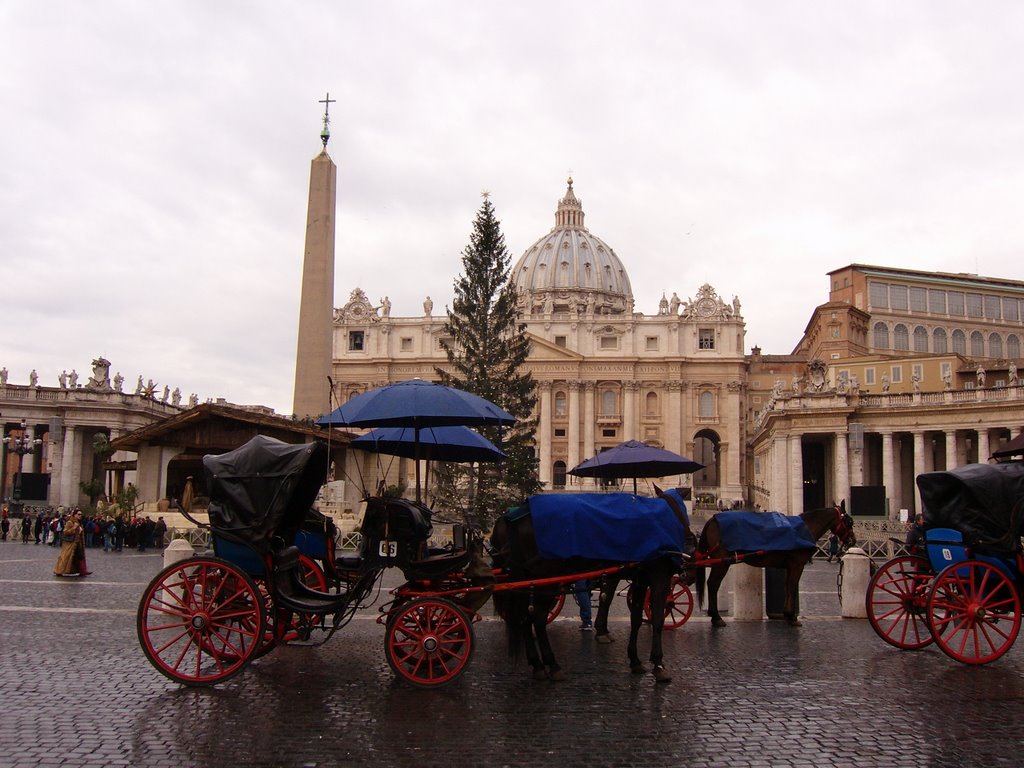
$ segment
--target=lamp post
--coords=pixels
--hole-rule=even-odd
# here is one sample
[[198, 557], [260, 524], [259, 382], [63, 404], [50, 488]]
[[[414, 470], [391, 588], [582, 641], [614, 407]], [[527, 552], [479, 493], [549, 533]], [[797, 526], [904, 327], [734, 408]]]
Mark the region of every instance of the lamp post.
[[42, 439], [32, 439], [28, 434], [26, 421], [22, 419], [20, 426], [20, 435], [14, 436], [10, 433], [4, 436], [3, 440], [8, 452], [12, 452], [18, 456], [17, 467], [11, 497], [11, 515], [19, 515], [22, 510], [22, 480], [21, 476], [23, 457], [27, 454], [33, 453], [42, 443]]

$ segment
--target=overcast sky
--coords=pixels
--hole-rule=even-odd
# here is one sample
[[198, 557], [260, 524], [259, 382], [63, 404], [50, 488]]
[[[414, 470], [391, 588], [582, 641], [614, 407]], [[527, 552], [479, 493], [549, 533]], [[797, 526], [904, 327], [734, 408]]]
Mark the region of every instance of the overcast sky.
[[330, 153], [338, 166], [335, 306], [360, 286], [374, 303], [388, 294], [394, 316], [419, 315], [427, 293], [439, 312], [449, 301], [482, 191], [489, 191], [514, 259], [553, 226], [555, 208], [571, 172], [591, 231], [615, 249], [631, 277], [638, 312], [655, 313], [662, 292], [691, 298], [706, 281], [727, 301], [739, 296], [747, 325], [746, 345], [785, 355], [797, 342], [814, 306], [828, 299], [827, 271], [855, 262], [1021, 279], [1021, 202], [1024, 198], [1023, 5], [1017, 2], [532, 2], [103, 2], [11, 0], [0, 5], [0, 313], [0, 361], [15, 384], [26, 384], [32, 367], [52, 387], [63, 368], [87, 378], [92, 358], [103, 354], [133, 389], [138, 374], [189, 393], [290, 412], [310, 161], [318, 153], [323, 94], [332, 97]]

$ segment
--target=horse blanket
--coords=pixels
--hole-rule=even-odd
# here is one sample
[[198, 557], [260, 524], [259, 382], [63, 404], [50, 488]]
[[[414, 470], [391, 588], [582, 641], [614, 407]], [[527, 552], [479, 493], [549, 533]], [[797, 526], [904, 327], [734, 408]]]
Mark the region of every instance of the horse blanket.
[[781, 551], [816, 547], [816, 543], [811, 537], [802, 519], [797, 516], [786, 516], [776, 512], [727, 511], [717, 513], [714, 517], [718, 522], [722, 546], [731, 551]]
[[[576, 557], [617, 562], [641, 562], [668, 553], [683, 552], [685, 529], [667, 502], [660, 498], [642, 497], [627, 493], [603, 494], [546, 494], [530, 496], [527, 503], [532, 519], [538, 551], [543, 558], [560, 560]], [[685, 514], [685, 503], [677, 496], [678, 503]]]

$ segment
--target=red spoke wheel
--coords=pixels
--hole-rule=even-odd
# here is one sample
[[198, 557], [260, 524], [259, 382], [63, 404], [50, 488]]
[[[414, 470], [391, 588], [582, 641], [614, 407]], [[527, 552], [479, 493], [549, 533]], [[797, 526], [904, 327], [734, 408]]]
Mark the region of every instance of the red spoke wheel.
[[386, 627], [385, 649], [388, 663], [398, 676], [417, 687], [435, 687], [451, 682], [465, 671], [473, 651], [474, 637], [472, 625], [463, 612], [452, 602], [439, 598], [422, 598], [408, 602], [391, 615]]
[[991, 563], [970, 560], [965, 562], [948, 566], [936, 578], [928, 600], [928, 613], [929, 625], [936, 642], [947, 655], [965, 664], [984, 664], [999, 658], [1012, 646], [1020, 630], [1020, 598], [1013, 582], [1003, 571]]
[[890, 560], [875, 572], [869, 583], [866, 595], [866, 612], [871, 626], [882, 639], [895, 647], [907, 650], [916, 650], [927, 646], [933, 642], [927, 615], [927, 588], [933, 576], [929, 560], [919, 556], [901, 556]]
[[[674, 630], [684, 625], [692, 614], [694, 603], [692, 592], [689, 587], [681, 577], [673, 576], [669, 594], [666, 601], [665, 612], [664, 629]], [[647, 622], [651, 621], [650, 590], [645, 594], [644, 615]]]
[[191, 686], [211, 685], [226, 680], [240, 672], [255, 656], [265, 633], [264, 599], [254, 580], [229, 562], [211, 557], [196, 557], [169, 566], [156, 575], [147, 587], [140, 602], [137, 617], [137, 632], [143, 651], [153, 666], [170, 679]]
[[548, 614], [546, 621], [549, 624], [555, 620], [558, 617], [564, 606], [566, 597], [564, 592], [560, 592], [557, 596], [556, 600]]

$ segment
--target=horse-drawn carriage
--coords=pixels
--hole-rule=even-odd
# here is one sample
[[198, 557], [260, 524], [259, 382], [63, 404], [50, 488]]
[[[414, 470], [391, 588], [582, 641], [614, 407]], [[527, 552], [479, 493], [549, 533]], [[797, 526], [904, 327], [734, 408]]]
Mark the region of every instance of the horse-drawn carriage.
[[949, 471], [926, 473], [916, 478], [924, 508], [925, 527], [924, 542], [917, 552], [892, 559], [876, 571], [869, 584], [866, 599], [869, 622], [882, 639], [899, 649], [916, 650], [935, 643], [949, 656], [966, 664], [983, 664], [999, 658], [1013, 645], [1021, 626], [1021, 596], [1024, 591], [1024, 555], [1020, 546], [1024, 513], [1024, 461], [999, 464], [966, 465]]

